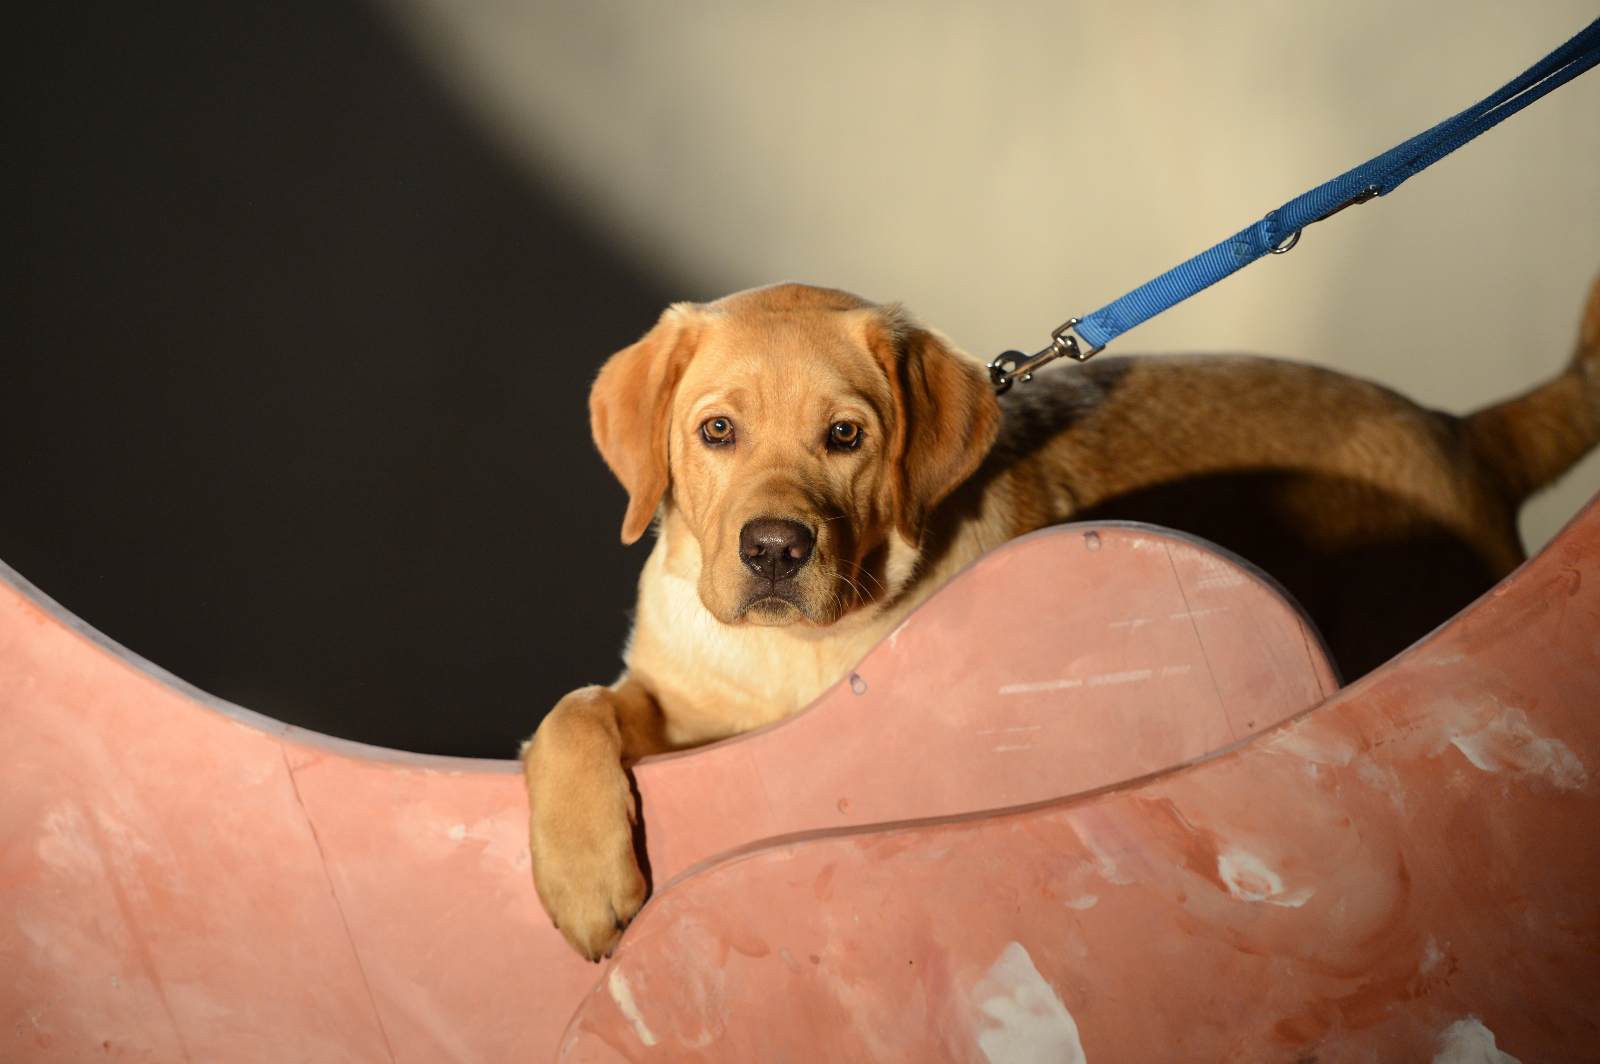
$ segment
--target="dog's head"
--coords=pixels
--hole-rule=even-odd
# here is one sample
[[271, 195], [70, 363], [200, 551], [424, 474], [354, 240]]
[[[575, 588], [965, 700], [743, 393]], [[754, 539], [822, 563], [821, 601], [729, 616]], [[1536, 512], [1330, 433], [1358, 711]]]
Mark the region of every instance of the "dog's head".
[[610, 358], [590, 395], [592, 427], [599, 450], [630, 495], [621, 538], [628, 544], [640, 538], [661, 506], [691, 531], [700, 551], [699, 595], [706, 608], [723, 623], [828, 625], [860, 606], [892, 597], [910, 576], [926, 520], [935, 506], [974, 471], [994, 440], [999, 409], [983, 371], [893, 306], [875, 305], [841, 291], [787, 284], [735, 294], [711, 304], [674, 304], [644, 338]]

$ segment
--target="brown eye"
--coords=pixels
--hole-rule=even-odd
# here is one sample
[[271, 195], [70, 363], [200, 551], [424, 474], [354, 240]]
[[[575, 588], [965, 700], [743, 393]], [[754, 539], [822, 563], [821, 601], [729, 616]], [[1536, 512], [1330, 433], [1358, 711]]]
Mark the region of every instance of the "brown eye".
[[703, 439], [707, 444], [715, 446], [727, 444], [733, 442], [734, 436], [734, 426], [730, 419], [723, 417], [714, 417], [701, 424], [700, 431]]
[[853, 450], [859, 445], [863, 435], [862, 427], [855, 422], [842, 421], [831, 425], [828, 441], [830, 446], [836, 449]]

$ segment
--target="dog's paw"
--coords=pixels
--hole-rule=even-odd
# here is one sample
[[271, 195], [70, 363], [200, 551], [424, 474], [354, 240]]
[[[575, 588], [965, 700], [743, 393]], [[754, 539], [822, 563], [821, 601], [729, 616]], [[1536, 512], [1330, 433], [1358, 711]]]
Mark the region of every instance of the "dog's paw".
[[562, 935], [584, 956], [593, 962], [610, 953], [645, 899], [648, 890], [633, 849], [634, 806], [626, 775], [617, 763], [599, 772], [590, 772], [564, 786], [554, 780], [530, 781], [531, 806], [530, 837], [535, 885], [540, 898]]

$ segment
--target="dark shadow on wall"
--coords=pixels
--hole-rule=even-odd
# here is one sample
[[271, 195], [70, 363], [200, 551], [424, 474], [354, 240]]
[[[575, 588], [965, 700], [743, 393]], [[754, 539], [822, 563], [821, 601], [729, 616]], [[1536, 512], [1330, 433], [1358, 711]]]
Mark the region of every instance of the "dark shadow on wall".
[[[1108, 500], [1079, 516], [1081, 520], [1132, 520], [1181, 529], [1237, 554], [1268, 573], [1313, 620], [1345, 682], [1351, 682], [1378, 668], [1460, 612], [1495, 585], [1499, 575], [1471, 546], [1410, 501], [1358, 481], [1308, 474], [1244, 472], [1193, 477], [1155, 486]], [[1306, 531], [1320, 525], [1305, 507], [1313, 498], [1322, 506], [1389, 515], [1391, 534], [1331, 543]]]
[[421, 751], [507, 758], [565, 690], [614, 678], [644, 545], [624, 550], [617, 540], [625, 499], [591, 446], [584, 404], [589, 381], [606, 355], [640, 336], [669, 299], [704, 297], [644, 274], [514, 168], [477, 133], [375, 10], [349, 0], [259, 3], [25, 4], [6, 19], [4, 307], [0, 328], [0, 558], [110, 637], [215, 694], [293, 723], [357, 740]]

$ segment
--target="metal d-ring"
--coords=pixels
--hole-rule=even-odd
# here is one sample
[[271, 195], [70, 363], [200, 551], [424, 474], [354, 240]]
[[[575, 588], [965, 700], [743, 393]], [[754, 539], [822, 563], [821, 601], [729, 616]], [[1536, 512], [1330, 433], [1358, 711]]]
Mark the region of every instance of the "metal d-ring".
[[1298, 242], [1303, 231], [1298, 229], [1289, 236], [1285, 242], [1277, 246], [1269, 248], [1269, 252], [1276, 255], [1286, 253], [1292, 249]]

